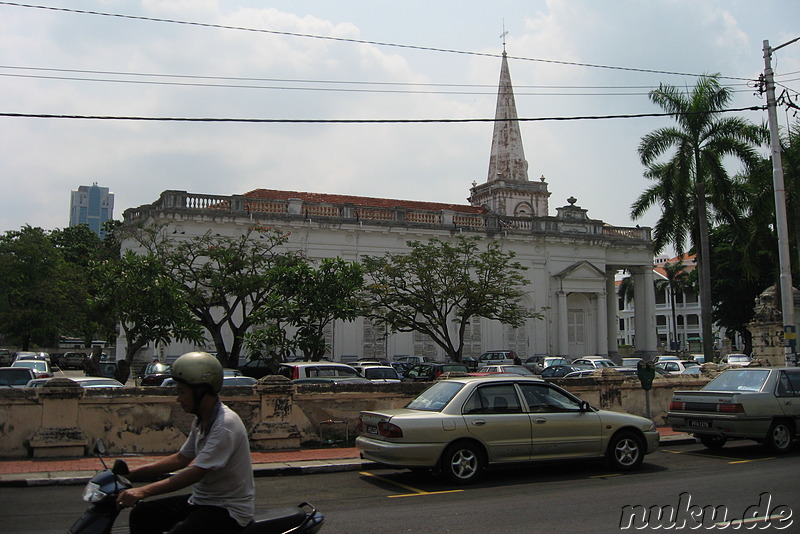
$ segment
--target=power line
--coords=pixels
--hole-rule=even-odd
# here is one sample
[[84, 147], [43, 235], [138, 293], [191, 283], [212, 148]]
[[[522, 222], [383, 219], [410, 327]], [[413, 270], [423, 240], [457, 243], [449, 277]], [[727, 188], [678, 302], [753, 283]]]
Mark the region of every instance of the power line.
[[[14, 2], [0, 1], [0, 5], [63, 12], [155, 22], [186, 25], [209, 28], [243, 31], [276, 35], [342, 42], [387, 47], [485, 57], [500, 58], [502, 54], [469, 51], [375, 41], [350, 38], [326, 36], [253, 28], [152, 17], [57, 7], [27, 4]], [[562, 65], [646, 73], [695, 77], [703, 77], [705, 74], [687, 73], [661, 70], [586, 63], [516, 56], [508, 55], [507, 59]], [[747, 78], [720, 76], [718, 78], [744, 81], [751, 81]]]
[[[0, 112], [0, 117], [19, 118], [105, 120], [160, 122], [194, 122], [217, 123], [260, 123], [283, 124], [406, 124], [451, 123], [502, 122], [508, 119], [484, 118], [440, 119], [262, 119], [257, 118], [161, 117], [125, 116], [105, 116], [83, 115], [14, 113]], [[621, 119], [661, 117], [675, 116], [674, 113], [644, 113], [640, 114], [627, 114], [561, 117], [544, 117], [522, 118], [514, 119], [520, 122], [532, 122]], [[766, 106], [751, 106], [742, 108], [722, 110], [718, 113], [724, 113], [750, 111], [763, 111]], [[708, 112], [697, 112], [705, 114]]]

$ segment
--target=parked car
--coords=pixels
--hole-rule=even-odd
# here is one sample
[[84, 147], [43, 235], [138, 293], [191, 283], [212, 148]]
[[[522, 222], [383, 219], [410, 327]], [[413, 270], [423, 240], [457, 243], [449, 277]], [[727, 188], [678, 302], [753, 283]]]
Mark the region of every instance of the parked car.
[[359, 372], [350, 365], [334, 362], [321, 361], [319, 362], [313, 362], [283, 363], [279, 365], [278, 374], [286, 377], [292, 380], [303, 378], [332, 377], [347, 377], [360, 378]]
[[682, 372], [681, 370], [680, 375], [695, 376], [700, 376], [701, 374], [702, 369], [700, 365], [696, 365], [694, 366], [686, 367]]
[[431, 363], [436, 362], [435, 358], [428, 356], [414, 356], [405, 355], [401, 356], [395, 356], [392, 361], [399, 362], [414, 365], [422, 363]]
[[527, 376], [532, 376], [535, 374], [531, 370], [521, 365], [490, 365], [479, 368], [478, 373], [509, 373]]
[[48, 362], [48, 364], [51, 364], [51, 359], [49, 354], [45, 352], [38, 352], [22, 351], [16, 353], [14, 357], [14, 361], [21, 360], [43, 360]]
[[10, 366], [13, 360], [12, 354], [9, 350], [5, 349], [0, 349], [0, 367]]
[[[123, 387], [123, 384], [113, 378], [99, 377], [67, 377], [63, 378], [58, 378], [58, 380], [69, 380], [75, 382], [82, 387], [87, 388], [100, 388], [113, 387], [111, 388]], [[37, 388], [44, 387], [44, 385], [55, 378], [38, 378], [30, 380], [25, 387], [32, 388]]]
[[623, 367], [633, 368], [637, 368], [639, 362], [642, 361], [642, 358], [634, 357], [622, 357], [620, 366]]
[[138, 376], [139, 385], [144, 386], [157, 386], [161, 385], [163, 381], [171, 376], [171, 365], [166, 363], [156, 362], [152, 362], [142, 367]]
[[652, 361], [655, 363], [671, 360], [673, 361], [682, 359], [677, 356], [673, 355], [662, 355], [655, 357]]
[[388, 383], [399, 383], [402, 379], [393, 366], [378, 366], [369, 366], [362, 368], [361, 372], [363, 377], [373, 382]]
[[403, 377], [403, 381], [430, 381], [437, 380], [443, 373], [469, 373], [467, 366], [462, 363], [453, 363], [425, 363], [416, 365], [409, 370]]
[[239, 366], [239, 370], [243, 375], [258, 379], [268, 375], [275, 374], [278, 365], [274, 360], [268, 359], [250, 359], [244, 364]]
[[585, 365], [599, 369], [599, 368], [616, 367], [617, 365], [611, 360], [605, 358], [593, 357], [587, 357], [583, 358], [577, 359], [570, 363], [577, 365]]
[[[252, 386], [258, 383], [258, 380], [252, 377], [240, 375], [229, 375], [223, 374], [223, 388], [237, 386]], [[165, 379], [160, 385], [162, 387], [171, 387], [176, 385], [175, 380], [170, 377]]]
[[752, 439], [763, 443], [775, 453], [787, 452], [792, 447], [800, 422], [800, 368], [736, 368], [725, 370], [698, 391], [674, 391], [667, 416], [668, 422], [675, 431], [694, 434], [707, 448], [716, 449], [723, 447], [728, 439]]
[[477, 371], [479, 367], [479, 362], [478, 358], [473, 357], [469, 356], [463, 356], [461, 362], [461, 363], [465, 364], [471, 372]]
[[566, 364], [564, 365], [555, 365], [545, 368], [540, 375], [543, 378], [559, 378], [564, 377], [568, 374], [573, 372], [587, 370], [594, 370], [592, 366], [582, 365]]
[[26, 386], [29, 381], [36, 378], [34, 371], [30, 368], [26, 367], [2, 367], [0, 370], [0, 388], [21, 388]]
[[359, 384], [372, 384], [371, 380], [361, 377], [326, 376], [328, 377], [318, 376], [320, 377], [308, 378], [303, 378], [292, 380], [293, 384], [303, 385], [301, 384], [322, 385], [336, 385]]
[[686, 369], [692, 367], [699, 367], [699, 364], [693, 360], [668, 360], [655, 363], [655, 367], [662, 369], [671, 374], [681, 374]]
[[35, 376], [34, 378], [49, 378], [53, 377], [53, 371], [47, 360], [41, 359], [19, 359], [19, 358], [12, 363], [11, 367], [26, 367], [30, 369], [34, 372]]
[[538, 355], [530, 357], [522, 364], [536, 374], [540, 374], [546, 368], [553, 365], [565, 365], [570, 363], [569, 359], [563, 357]]
[[425, 468], [439, 470], [451, 483], [462, 484], [473, 482], [487, 466], [551, 459], [605, 457], [614, 468], [625, 471], [638, 469], [645, 455], [657, 449], [660, 435], [651, 420], [638, 416], [595, 409], [570, 393], [538, 378], [508, 375], [493, 376], [453, 378], [436, 382], [404, 408], [361, 412], [358, 423], [359, 435], [355, 442], [363, 458], [396, 468]]
[[83, 369], [87, 355], [81, 352], [67, 352], [62, 355], [60, 359], [60, 367], [64, 369]]
[[730, 354], [722, 357], [722, 363], [726, 364], [732, 367], [746, 367], [750, 365], [752, 361], [751, 357], [745, 354]]
[[487, 365], [507, 364], [509, 365], [521, 363], [514, 351], [510, 350], [493, 350], [482, 353], [478, 360], [480, 368]]

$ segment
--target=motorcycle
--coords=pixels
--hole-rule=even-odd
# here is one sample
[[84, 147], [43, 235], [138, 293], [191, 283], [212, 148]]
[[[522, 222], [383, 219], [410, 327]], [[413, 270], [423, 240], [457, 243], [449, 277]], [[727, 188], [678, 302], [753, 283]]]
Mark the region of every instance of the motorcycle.
[[[127, 464], [123, 459], [116, 459], [110, 470], [104, 460], [105, 448], [101, 439], [95, 441], [94, 450], [101, 462], [104, 469], [96, 474], [87, 484], [83, 493], [83, 500], [90, 503], [89, 507], [69, 530], [67, 534], [110, 534], [114, 523], [120, 511], [115, 500], [119, 493], [132, 487], [131, 482], [125, 477], [129, 472]], [[324, 523], [324, 516], [309, 503], [304, 502], [296, 506], [277, 509], [257, 515], [253, 522], [243, 529], [240, 534], [317, 534]]]

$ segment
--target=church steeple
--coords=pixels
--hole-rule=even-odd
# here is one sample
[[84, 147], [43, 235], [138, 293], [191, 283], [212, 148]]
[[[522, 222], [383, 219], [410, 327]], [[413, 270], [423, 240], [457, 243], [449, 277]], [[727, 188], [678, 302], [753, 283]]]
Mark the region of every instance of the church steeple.
[[508, 64], [506, 50], [503, 51], [496, 109], [488, 176], [487, 181], [503, 180], [528, 181], [528, 164], [525, 158], [512, 84]]
[[548, 216], [548, 199], [550, 195], [543, 175], [539, 181], [531, 182], [528, 177], [528, 164], [525, 158], [513, 90], [504, 43], [496, 109], [487, 182], [480, 184], [473, 182], [468, 200], [474, 206], [481, 206], [498, 215], [514, 217]]

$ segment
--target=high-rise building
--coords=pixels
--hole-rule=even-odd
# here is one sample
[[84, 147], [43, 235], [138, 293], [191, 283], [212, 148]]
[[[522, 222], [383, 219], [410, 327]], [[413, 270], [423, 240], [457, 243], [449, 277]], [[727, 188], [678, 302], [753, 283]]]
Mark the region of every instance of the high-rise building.
[[105, 237], [102, 229], [103, 223], [113, 218], [114, 194], [110, 192], [109, 188], [101, 187], [95, 182], [92, 186], [82, 186], [71, 192], [71, 202], [69, 226], [76, 226], [80, 224], [86, 224], [101, 237]]

